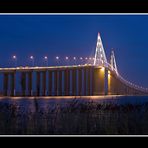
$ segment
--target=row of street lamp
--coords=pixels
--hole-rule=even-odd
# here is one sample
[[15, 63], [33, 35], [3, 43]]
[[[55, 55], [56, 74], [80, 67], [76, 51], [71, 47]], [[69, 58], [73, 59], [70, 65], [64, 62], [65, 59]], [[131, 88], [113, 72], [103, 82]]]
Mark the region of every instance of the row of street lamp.
[[[94, 60], [94, 58], [88, 57], [82, 58], [84, 57], [78, 57], [80, 58], [73, 57], [73, 60], [78, 60], [76, 59], [85, 60]], [[70, 58], [66, 56], [65, 58], [66, 60], [70, 59]], [[58, 60], [59, 58], [57, 55], [56, 59]]]
[[[82, 58], [84, 57], [74, 57], [70, 58], [67, 56], [66, 55], [65, 60], [71, 60], [71, 59], [75, 61], [78, 60], [94, 60], [94, 58], [88, 57]], [[17, 66], [17, 56], [15, 55], [13, 55], [12, 58], [15, 62], [15, 66]], [[34, 55], [33, 57], [31, 54], [30, 59], [32, 62], [32, 66], [34, 66], [34, 62], [35, 60]], [[46, 56], [44, 56], [44, 60], [46, 61], [48, 67], [48, 57]], [[58, 61], [61, 59], [59, 58], [61, 57], [57, 56], [54, 58]]]

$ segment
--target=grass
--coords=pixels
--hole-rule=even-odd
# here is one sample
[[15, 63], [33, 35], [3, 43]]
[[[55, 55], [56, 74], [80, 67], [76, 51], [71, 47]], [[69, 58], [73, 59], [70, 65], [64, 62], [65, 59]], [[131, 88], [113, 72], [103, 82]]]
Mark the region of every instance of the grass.
[[145, 103], [136, 105], [128, 104], [120, 105], [111, 103], [107, 104], [101, 104], [96, 102], [90, 101], [83, 103], [76, 99], [74, 99], [69, 103], [64, 106], [57, 104], [52, 107], [48, 106], [45, 108], [40, 108], [38, 103], [35, 98], [35, 106], [36, 110], [34, 113], [30, 108], [26, 111], [21, 107], [17, 104], [0, 103], [0, 134], [11, 135], [19, 134], [30, 135], [42, 134], [43, 135], [103, 135], [114, 135], [121, 134], [139, 135], [148, 134], [148, 103]]

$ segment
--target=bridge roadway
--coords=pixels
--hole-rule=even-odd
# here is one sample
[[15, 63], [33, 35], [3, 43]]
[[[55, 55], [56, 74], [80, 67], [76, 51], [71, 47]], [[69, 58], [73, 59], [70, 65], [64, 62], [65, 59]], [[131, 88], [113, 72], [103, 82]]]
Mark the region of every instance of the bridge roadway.
[[[27, 67], [5, 68], [0, 68], [0, 75], [3, 75], [2, 86], [3, 84], [3, 89], [0, 96], [81, 96], [116, 95], [141, 95], [148, 94], [148, 91], [137, 86], [132, 84], [124, 79], [108, 66], [109, 67], [101, 67], [89, 65], [74, 65], [72, 66], [62, 66], [40, 67]], [[19, 86], [22, 90], [17, 90]], [[32, 87], [35, 86], [35, 88]]]

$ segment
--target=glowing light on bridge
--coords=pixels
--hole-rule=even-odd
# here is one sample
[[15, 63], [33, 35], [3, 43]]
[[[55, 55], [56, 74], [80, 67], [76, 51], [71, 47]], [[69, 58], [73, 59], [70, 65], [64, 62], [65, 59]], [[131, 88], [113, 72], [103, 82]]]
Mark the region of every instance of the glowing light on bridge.
[[43, 58], [46, 60], [49, 58], [46, 56]]
[[60, 57], [56, 56], [56, 60], [59, 60], [59, 58]]
[[12, 55], [14, 56], [11, 58], [16, 59], [16, 55]]
[[48, 57], [46, 56], [45, 55], [44, 60], [45, 60], [47, 65], [45, 66], [48, 66]]
[[30, 59], [34, 59], [34, 57], [32, 56], [30, 56]]
[[[104, 63], [107, 63], [107, 60], [104, 49], [100, 35], [100, 33], [98, 33], [97, 43], [96, 48], [94, 61], [94, 65], [97, 66], [104, 66]], [[101, 62], [102, 61], [104, 62]]]
[[66, 56], [66, 58], [64, 59], [68, 60], [70, 58]]
[[111, 73], [112, 72], [108, 71], [108, 91], [109, 95], [111, 91]]
[[104, 71], [106, 69], [103, 67], [102, 66], [101, 71]]
[[111, 77], [110, 73], [108, 73], [108, 82], [110, 78]]
[[76, 60], [76, 57], [73, 57], [74, 60]]
[[17, 65], [17, 59], [16, 55], [13, 55], [12, 58], [14, 60], [15, 64], [16, 67]]
[[30, 58], [32, 62], [32, 66], [34, 66], [34, 56], [30, 56]]

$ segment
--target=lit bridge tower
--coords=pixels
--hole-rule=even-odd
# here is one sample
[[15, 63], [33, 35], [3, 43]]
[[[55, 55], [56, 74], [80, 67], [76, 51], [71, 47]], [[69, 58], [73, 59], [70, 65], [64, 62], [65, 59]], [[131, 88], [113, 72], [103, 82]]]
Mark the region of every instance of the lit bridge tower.
[[114, 51], [112, 49], [111, 53], [111, 57], [110, 62], [112, 71], [115, 71], [118, 76], [118, 71], [115, 58]]
[[94, 66], [106, 66], [107, 62], [107, 60], [103, 46], [102, 41], [100, 35], [100, 33], [98, 33], [97, 43], [96, 48], [94, 62]]
[[102, 42], [101, 38], [100, 33], [98, 33], [97, 42], [95, 54], [94, 62], [93, 66], [94, 64], [94, 76], [93, 74], [94, 78], [93, 80], [94, 84], [93, 87], [94, 87], [93, 91], [93, 95], [106, 95], [108, 91], [108, 84], [107, 86], [108, 80], [108, 69], [107, 71], [108, 64], [106, 56]]

